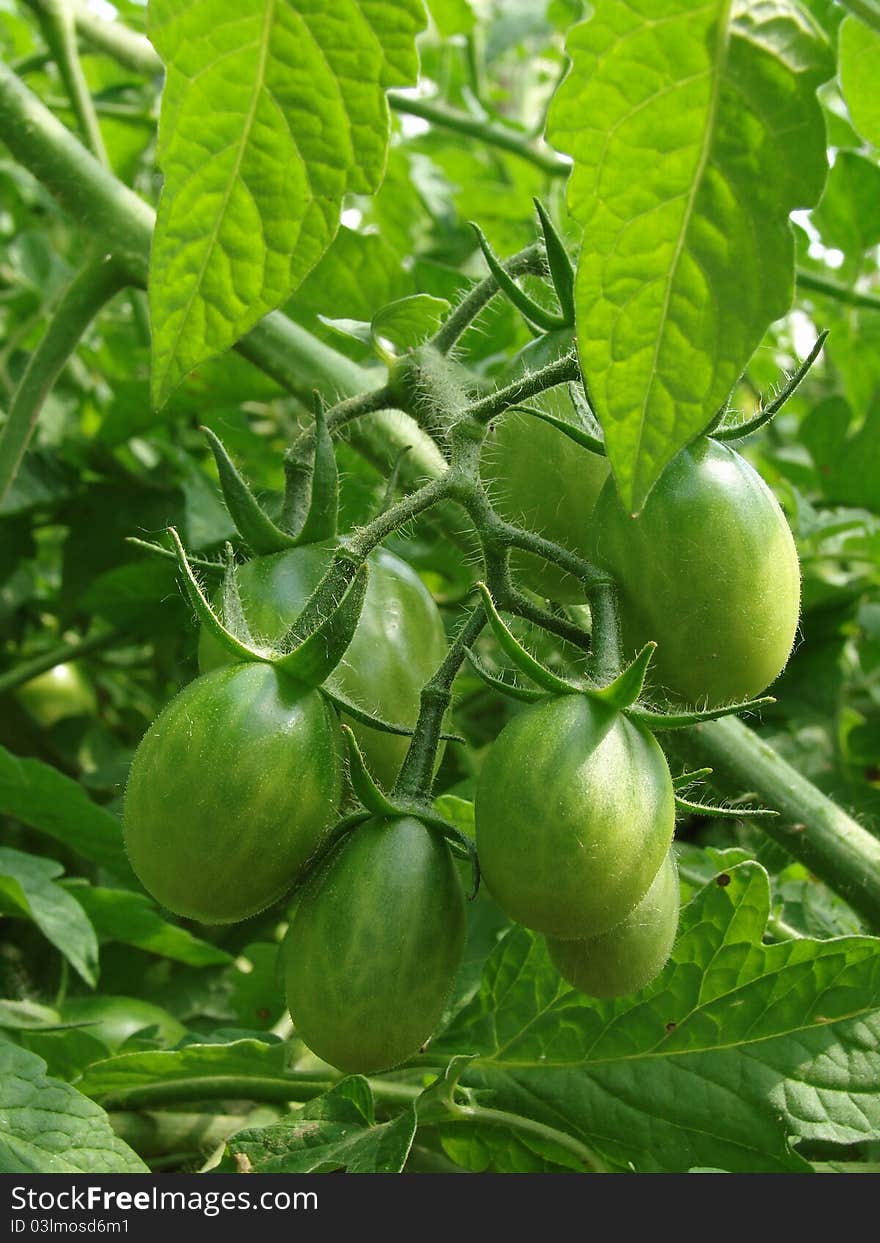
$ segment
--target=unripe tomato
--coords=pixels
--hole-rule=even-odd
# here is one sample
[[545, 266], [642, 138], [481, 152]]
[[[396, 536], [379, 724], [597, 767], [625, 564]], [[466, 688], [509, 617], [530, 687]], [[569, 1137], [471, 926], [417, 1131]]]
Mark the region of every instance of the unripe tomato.
[[632, 654], [652, 639], [659, 645], [649, 674], [654, 684], [675, 700], [711, 707], [756, 696], [775, 680], [787, 662], [797, 630], [800, 599], [800, 573], [795, 545], [783, 512], [768, 486], [742, 456], [720, 443], [705, 438], [679, 454], [667, 468], [638, 517], [628, 516], [610, 479], [602, 491], [594, 513], [592, 558], [610, 571], [618, 582], [621, 623], [625, 646]]
[[156, 1027], [163, 1044], [174, 1045], [186, 1035], [186, 1028], [169, 1012], [152, 1003], [139, 998], [123, 996], [96, 995], [82, 997], [68, 998], [61, 1007], [60, 1015], [63, 1023], [88, 1024], [83, 1030], [101, 1039], [111, 1050], [115, 1050], [131, 1036], [142, 1029]]
[[[482, 480], [497, 511], [506, 520], [541, 535], [584, 557], [594, 505], [609, 474], [608, 460], [583, 449], [553, 427], [526, 413], [511, 411], [493, 423], [482, 450], [480, 466]], [[515, 550], [510, 563], [529, 589], [562, 603], [583, 602], [584, 592], [580, 582], [555, 565], [526, 552]], [[503, 379], [506, 384], [548, 365], [573, 349], [572, 331], [565, 329], [540, 336], [521, 351]], [[565, 385], [546, 391], [528, 403], [568, 422], [577, 423], [577, 414]]]
[[317, 1056], [346, 1072], [369, 1073], [391, 1068], [418, 1052], [435, 1028], [450, 992], [462, 954], [465, 929], [464, 902], [457, 871], [445, 842], [413, 817], [370, 819], [347, 837], [311, 882], [300, 904], [282, 950], [288, 1003], [297, 1032]]
[[648, 890], [670, 845], [674, 827], [674, 794], [665, 756], [653, 736], [609, 706], [577, 693], [535, 703], [510, 720], [491, 748], [478, 779], [475, 803], [476, 838], [483, 879], [498, 904], [514, 919], [528, 927], [556, 937], [585, 939], [618, 925]]
[[70, 662], [57, 665], [25, 683], [15, 692], [16, 697], [34, 719], [43, 726], [48, 728], [64, 718], [94, 714], [97, 709], [97, 701], [93, 687], [76, 663]]
[[679, 906], [679, 886], [674, 854], [670, 851], [645, 895], [624, 920], [606, 933], [587, 940], [546, 939], [550, 957], [564, 979], [575, 988], [593, 997], [610, 998], [636, 992], [652, 981], [664, 967], [670, 955], [678, 926]]
[[343, 767], [341, 737], [335, 713], [320, 693], [295, 684], [267, 664], [256, 663], [219, 669], [194, 680], [164, 708], [140, 742], [130, 769], [124, 804], [124, 841], [134, 870], [151, 894], [172, 912], [208, 923], [228, 923], [248, 918], [282, 896], [292, 885], [337, 815], [341, 795]]
[[[361, 707], [393, 723], [414, 726], [417, 717], [421, 687], [430, 678], [446, 655], [447, 647], [442, 620], [433, 598], [415, 572], [404, 561], [382, 549], [369, 556], [370, 576], [359, 625], [340, 665], [328, 681]], [[304, 546], [251, 560], [238, 569], [237, 578], [245, 616], [254, 637], [271, 643], [285, 634], [328, 567], [335, 547], [329, 542]], [[352, 721], [352, 726], [369, 768], [381, 784], [391, 787], [407, 750], [409, 738], [380, 732]], [[217, 641], [203, 630], [199, 642], [199, 666], [204, 672], [229, 663], [232, 659]]]

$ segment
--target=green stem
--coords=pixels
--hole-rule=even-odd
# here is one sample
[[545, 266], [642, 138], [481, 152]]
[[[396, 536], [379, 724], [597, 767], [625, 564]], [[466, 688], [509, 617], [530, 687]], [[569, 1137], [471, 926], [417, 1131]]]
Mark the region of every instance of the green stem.
[[77, 50], [75, 17], [67, 0], [25, 0], [35, 12], [45, 40], [58, 69], [79, 127], [89, 148], [103, 165], [110, 166], [91, 94], [85, 79]]
[[72, 280], [55, 308], [47, 330], [31, 357], [12, 400], [8, 418], [0, 434], [0, 505], [12, 485], [34, 431], [43, 405], [60, 372], [71, 356], [82, 336], [100, 310], [127, 283], [124, 271], [112, 261], [102, 257], [88, 262]]
[[521, 1135], [532, 1137], [557, 1146], [571, 1153], [591, 1173], [607, 1173], [606, 1166], [595, 1151], [573, 1136], [532, 1119], [502, 1111], [480, 1106], [456, 1106], [456, 1111], [445, 1122], [475, 1122], [482, 1125], [503, 1127]]
[[533, 373], [524, 376], [507, 386], [496, 390], [470, 406], [467, 412], [470, 418], [482, 423], [486, 423], [512, 406], [520, 403], [548, 389], [581, 378], [577, 359], [572, 353]]
[[875, 310], [880, 310], [880, 296], [854, 289], [799, 267], [796, 272], [797, 289], [812, 291], [852, 306]]
[[136, 1151], [144, 1160], [151, 1162], [171, 1154], [180, 1154], [181, 1161], [211, 1150], [238, 1131], [249, 1125], [248, 1115], [178, 1112], [169, 1110], [153, 1112], [119, 1111], [110, 1113], [109, 1120], [114, 1133]]
[[96, 15], [83, 0], [70, 0], [78, 32], [86, 41], [132, 70], [151, 76], [163, 73], [162, 62], [147, 38], [131, 30], [119, 21], [108, 21]]
[[395, 111], [419, 117], [433, 124], [478, 140], [489, 146], [508, 151], [552, 176], [568, 171], [571, 165], [550, 148], [541, 143], [535, 142], [519, 131], [509, 127], [496, 124], [451, 107], [441, 101], [423, 99], [395, 91], [388, 91], [389, 104]]
[[691, 727], [672, 740], [674, 748], [685, 752], [689, 760], [712, 767], [714, 784], [717, 780], [733, 789], [754, 791], [762, 803], [780, 812], [779, 820], [768, 818], [760, 822], [760, 828], [841, 895], [874, 927], [880, 929], [880, 841], [843, 811], [737, 718], [732, 717]]
[[56, 646], [0, 676], [0, 696], [10, 693], [34, 678], [58, 665], [80, 659], [85, 656], [112, 646], [120, 636], [120, 630], [111, 629], [93, 635], [73, 643], [64, 643]]
[[[441, 353], [448, 353], [459, 338], [496, 294], [500, 291], [498, 281], [490, 274], [474, 286], [448, 316], [429, 343]], [[506, 274], [512, 278], [527, 274], [544, 275], [547, 271], [546, 257], [541, 243], [533, 243], [506, 261], [501, 265]]]

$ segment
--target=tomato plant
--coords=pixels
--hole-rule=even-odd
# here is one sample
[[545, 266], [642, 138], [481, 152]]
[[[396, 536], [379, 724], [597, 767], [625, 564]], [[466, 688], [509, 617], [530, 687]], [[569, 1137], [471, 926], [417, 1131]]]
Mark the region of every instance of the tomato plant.
[[[177, 1175], [354, 1172], [866, 1172], [875, 1167], [880, 1073], [880, 353], [877, 349], [880, 144], [871, 68], [880, 56], [880, 21], [865, 0], [764, 0], [759, 4], [547, 0], [287, 0], [230, 14], [213, 0], [93, 4], [2, 0], [0, 63], [0, 1173]], [[459, 1179], [479, 1197], [498, 1183]]]
[[266, 664], [218, 669], [192, 682], [154, 721], [134, 755], [126, 789], [124, 822], [126, 850], [143, 885], [164, 907], [209, 924], [240, 920], [263, 909], [290, 887], [330, 826], [340, 801], [342, 769], [341, 749], [332, 709], [315, 693], [287, 680]]
[[679, 886], [674, 854], [669, 852], [646, 893], [620, 922], [602, 934], [582, 940], [548, 939], [549, 956], [566, 981], [582, 992], [601, 998], [621, 996], [639, 991], [652, 981], [666, 965], [674, 943], [679, 917]]
[[450, 993], [463, 948], [465, 922], [464, 901], [457, 872], [444, 842], [413, 817], [368, 821], [337, 849], [314, 879], [298, 907], [283, 952], [287, 999], [297, 1029], [315, 1054], [343, 1070], [367, 1073], [388, 1069], [416, 1054], [432, 1033]]
[[669, 849], [674, 825], [673, 789], [664, 754], [655, 740], [609, 706], [597, 704], [585, 696], [572, 695], [532, 706], [513, 719], [497, 739], [481, 771], [475, 803], [478, 848], [483, 877], [494, 898], [515, 919], [526, 926], [557, 937], [585, 940], [616, 926], [645, 894]]
[[725, 445], [706, 438], [683, 452], [667, 467], [640, 515], [632, 518], [626, 512], [612, 486], [606, 486], [598, 502], [592, 532], [594, 555], [620, 582], [619, 604], [625, 643], [633, 652], [651, 639], [659, 644], [652, 669], [659, 688], [680, 701], [717, 705], [754, 696], [774, 682], [786, 664], [796, 636], [800, 601], [800, 570], [794, 541], [784, 514], [770, 489], [744, 458]]
[[[370, 558], [371, 574], [357, 631], [333, 677], [342, 691], [363, 707], [394, 723], [414, 725], [422, 686], [440, 662], [447, 648], [442, 620], [432, 597], [416, 574], [404, 561], [381, 549]], [[245, 616], [254, 635], [271, 642], [281, 639], [326, 571], [332, 555], [332, 546], [315, 543], [246, 562], [238, 572], [238, 588]], [[379, 780], [392, 784], [407, 749], [407, 739], [351, 722], [368, 763]], [[206, 672], [231, 659], [211, 635], [203, 631], [199, 643], [199, 667]]]

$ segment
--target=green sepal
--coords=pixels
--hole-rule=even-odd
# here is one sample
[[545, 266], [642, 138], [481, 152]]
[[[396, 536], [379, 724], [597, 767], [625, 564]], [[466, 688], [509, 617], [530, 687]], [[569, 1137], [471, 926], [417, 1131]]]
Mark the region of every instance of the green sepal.
[[283, 551], [295, 545], [293, 538], [274, 523], [265, 512], [236, 468], [219, 438], [208, 428], [203, 428], [217, 465], [220, 484], [226, 506], [235, 525], [245, 543], [259, 556]]
[[261, 661], [272, 664], [272, 654], [267, 651], [262, 651], [243, 642], [233, 633], [225, 627], [217, 616], [195, 577], [176, 529], [169, 526], [168, 532], [175, 546], [177, 560], [185, 592], [201, 623], [205, 628], [236, 660], [250, 662]]
[[828, 329], [821, 331], [809, 353], [791, 376], [785, 386], [773, 400], [760, 408], [756, 415], [741, 424], [725, 427], [719, 426], [726, 411], [726, 405], [710, 426], [709, 432], [715, 440], [726, 442], [735, 441], [745, 438], [770, 421], [785, 404], [809, 372], [821, 351], [829, 333]]
[[529, 703], [535, 702], [546, 697], [546, 692], [509, 683], [489, 673], [471, 648], [467, 648], [464, 653], [476, 674], [491, 688], [514, 699]]
[[541, 225], [549, 270], [561, 309], [563, 321], [567, 326], [573, 326], [575, 321], [575, 304], [574, 295], [575, 273], [573, 265], [561, 238], [548, 213], [539, 199], [535, 197], [534, 202]]
[[678, 810], [692, 814], [727, 819], [739, 819], [747, 817], [776, 817], [780, 814], [773, 809], [755, 808], [734, 808], [700, 803], [687, 800], [676, 794], [673, 799]]
[[492, 250], [487, 239], [478, 225], [471, 222], [479, 244], [487, 264], [500, 289], [521, 314], [530, 322], [547, 331], [553, 331], [570, 326], [562, 317], [546, 310], [521, 289], [503, 267]]
[[458, 857], [470, 859], [472, 871], [472, 890], [468, 897], [469, 901], [475, 899], [479, 889], [481, 876], [478, 855], [474, 841], [455, 826], [427, 808], [420, 807], [407, 813], [421, 820], [427, 828], [439, 833], [447, 842]]
[[[322, 692], [339, 711], [343, 712], [358, 723], [379, 732], [399, 736], [412, 737], [415, 730], [411, 727], [389, 722], [371, 713], [346, 696], [332, 682], [321, 687]], [[440, 733], [440, 740], [465, 744], [466, 740], [462, 735], [449, 733]]]
[[502, 649], [522, 673], [551, 694], [565, 694], [578, 693], [580, 688], [565, 680], [561, 679], [524, 649], [503, 621], [497, 611], [486, 583], [478, 582], [476, 586], [480, 593], [488, 621], [495, 637]]
[[619, 710], [627, 709], [637, 701], [642, 693], [647, 670], [657, 646], [655, 642], [649, 642], [643, 647], [635, 658], [612, 683], [606, 686], [589, 692], [592, 697], [608, 703]]
[[[135, 537], [126, 537], [124, 542], [166, 560], [178, 561], [176, 550], [166, 548], [160, 544]], [[213, 561], [203, 558], [189, 557], [190, 566], [199, 569], [204, 573], [220, 576], [224, 574], [224, 564], [219, 561]]]
[[579, 446], [596, 455], [606, 457], [606, 451], [603, 441], [592, 435], [582, 428], [540, 409], [527, 405], [514, 405], [508, 409], [525, 412], [556, 428]]
[[377, 815], [398, 815], [399, 811], [377, 784], [368, 770], [354, 734], [349, 726], [342, 724], [341, 728], [348, 748], [349, 764], [349, 775], [352, 787], [357, 798], [368, 811]]
[[300, 545], [330, 540], [336, 536], [338, 528], [338, 505], [339, 495], [338, 470], [332, 441], [327, 423], [324, 402], [319, 393], [314, 394], [315, 440], [309, 502], [303, 523], [293, 538], [293, 544]]
[[711, 775], [713, 770], [707, 767], [685, 772], [672, 778], [673, 789], [676, 790], [684, 789]]
[[222, 615], [224, 623], [229, 631], [242, 642], [249, 646], [254, 647], [254, 641], [244, 611], [239, 590], [236, 563], [232, 547], [228, 542], [225, 547], [225, 566], [223, 582], [221, 587]]
[[649, 709], [635, 708], [629, 710], [628, 715], [654, 732], [658, 731], [685, 728], [692, 725], [756, 709], [776, 702], [775, 698], [768, 696], [716, 708], [678, 714], [653, 711]]
[[[316, 687], [321, 685], [337, 666], [353, 638], [360, 616], [366, 591], [369, 569], [367, 562], [362, 562], [341, 598], [325, 619], [308, 635], [283, 655], [276, 656], [273, 662], [276, 667], [304, 685]], [[296, 622], [287, 637], [296, 639]], [[304, 608], [309, 606], [312, 596]]]
[[376, 512], [376, 517], [387, 511], [394, 501], [404, 456], [411, 451], [412, 446], [406, 444], [397, 454], [388, 478], [383, 498]]

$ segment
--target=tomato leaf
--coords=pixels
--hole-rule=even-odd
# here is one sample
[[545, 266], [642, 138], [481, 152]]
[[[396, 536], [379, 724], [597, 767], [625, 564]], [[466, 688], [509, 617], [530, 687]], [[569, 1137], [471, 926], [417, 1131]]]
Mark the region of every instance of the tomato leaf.
[[149, 1173], [148, 1169], [134, 1151], [114, 1135], [104, 1110], [67, 1084], [46, 1076], [45, 1060], [0, 1038], [0, 1173]]
[[54, 880], [63, 872], [62, 866], [53, 860], [0, 846], [0, 913], [30, 919], [50, 942], [60, 951], [86, 983], [94, 988], [98, 975], [98, 944], [94, 929], [83, 910]]
[[376, 1123], [372, 1093], [366, 1078], [351, 1076], [305, 1106], [292, 1118], [264, 1128], [243, 1130], [229, 1140], [217, 1172], [292, 1173], [346, 1171], [350, 1173], [400, 1173], [405, 1163], [416, 1131], [415, 1109], [411, 1106], [392, 1120]]
[[336, 233], [344, 194], [374, 192], [384, 173], [388, 135], [387, 87], [413, 82], [418, 68], [414, 38], [425, 22], [422, 0], [343, 0], [330, 6], [307, 0], [263, 0], [231, 14], [221, 0], [199, 0], [182, 6], [174, 0], [151, 0], [149, 34], [166, 67], [157, 156], [165, 178], [151, 254], [150, 289], [154, 358], [152, 397], [158, 406], [193, 367], [229, 347], [292, 293], [324, 253]]
[[880, 939], [859, 937], [761, 944], [771, 903], [768, 876], [758, 864], [745, 862], [719, 873], [684, 909], [672, 962], [655, 982], [640, 993], [613, 1001], [592, 1000], [568, 988], [551, 965], [542, 939], [518, 928], [506, 937], [486, 965], [481, 992], [432, 1046], [432, 1053], [478, 1053], [462, 1074], [462, 1084], [478, 1090], [485, 1106], [525, 1114], [576, 1136], [615, 1163], [642, 1171], [684, 1171], [698, 1163], [732, 1171], [796, 1171], [810, 1168], [790, 1147], [795, 1137], [842, 1144], [867, 1140], [880, 1123]]
[[844, 96], [854, 125], [861, 135], [875, 146], [880, 146], [880, 100], [876, 87], [880, 71], [880, 18], [874, 30], [851, 15], [842, 24], [839, 35], [839, 73]]
[[769, 324], [788, 310], [793, 293], [794, 247], [788, 213], [813, 204], [821, 193], [827, 167], [817, 86], [834, 71], [828, 47], [810, 17], [783, 0], [752, 7], [719, 0], [699, 9], [666, 0], [623, 5], [601, 0], [592, 19], [575, 27], [567, 40], [572, 67], [551, 108], [551, 138], [576, 161], [569, 186], [569, 208], [584, 230], [576, 287], [579, 354], [623, 502], [632, 513], [639, 510], [666, 464], [703, 429], [734, 385]]

